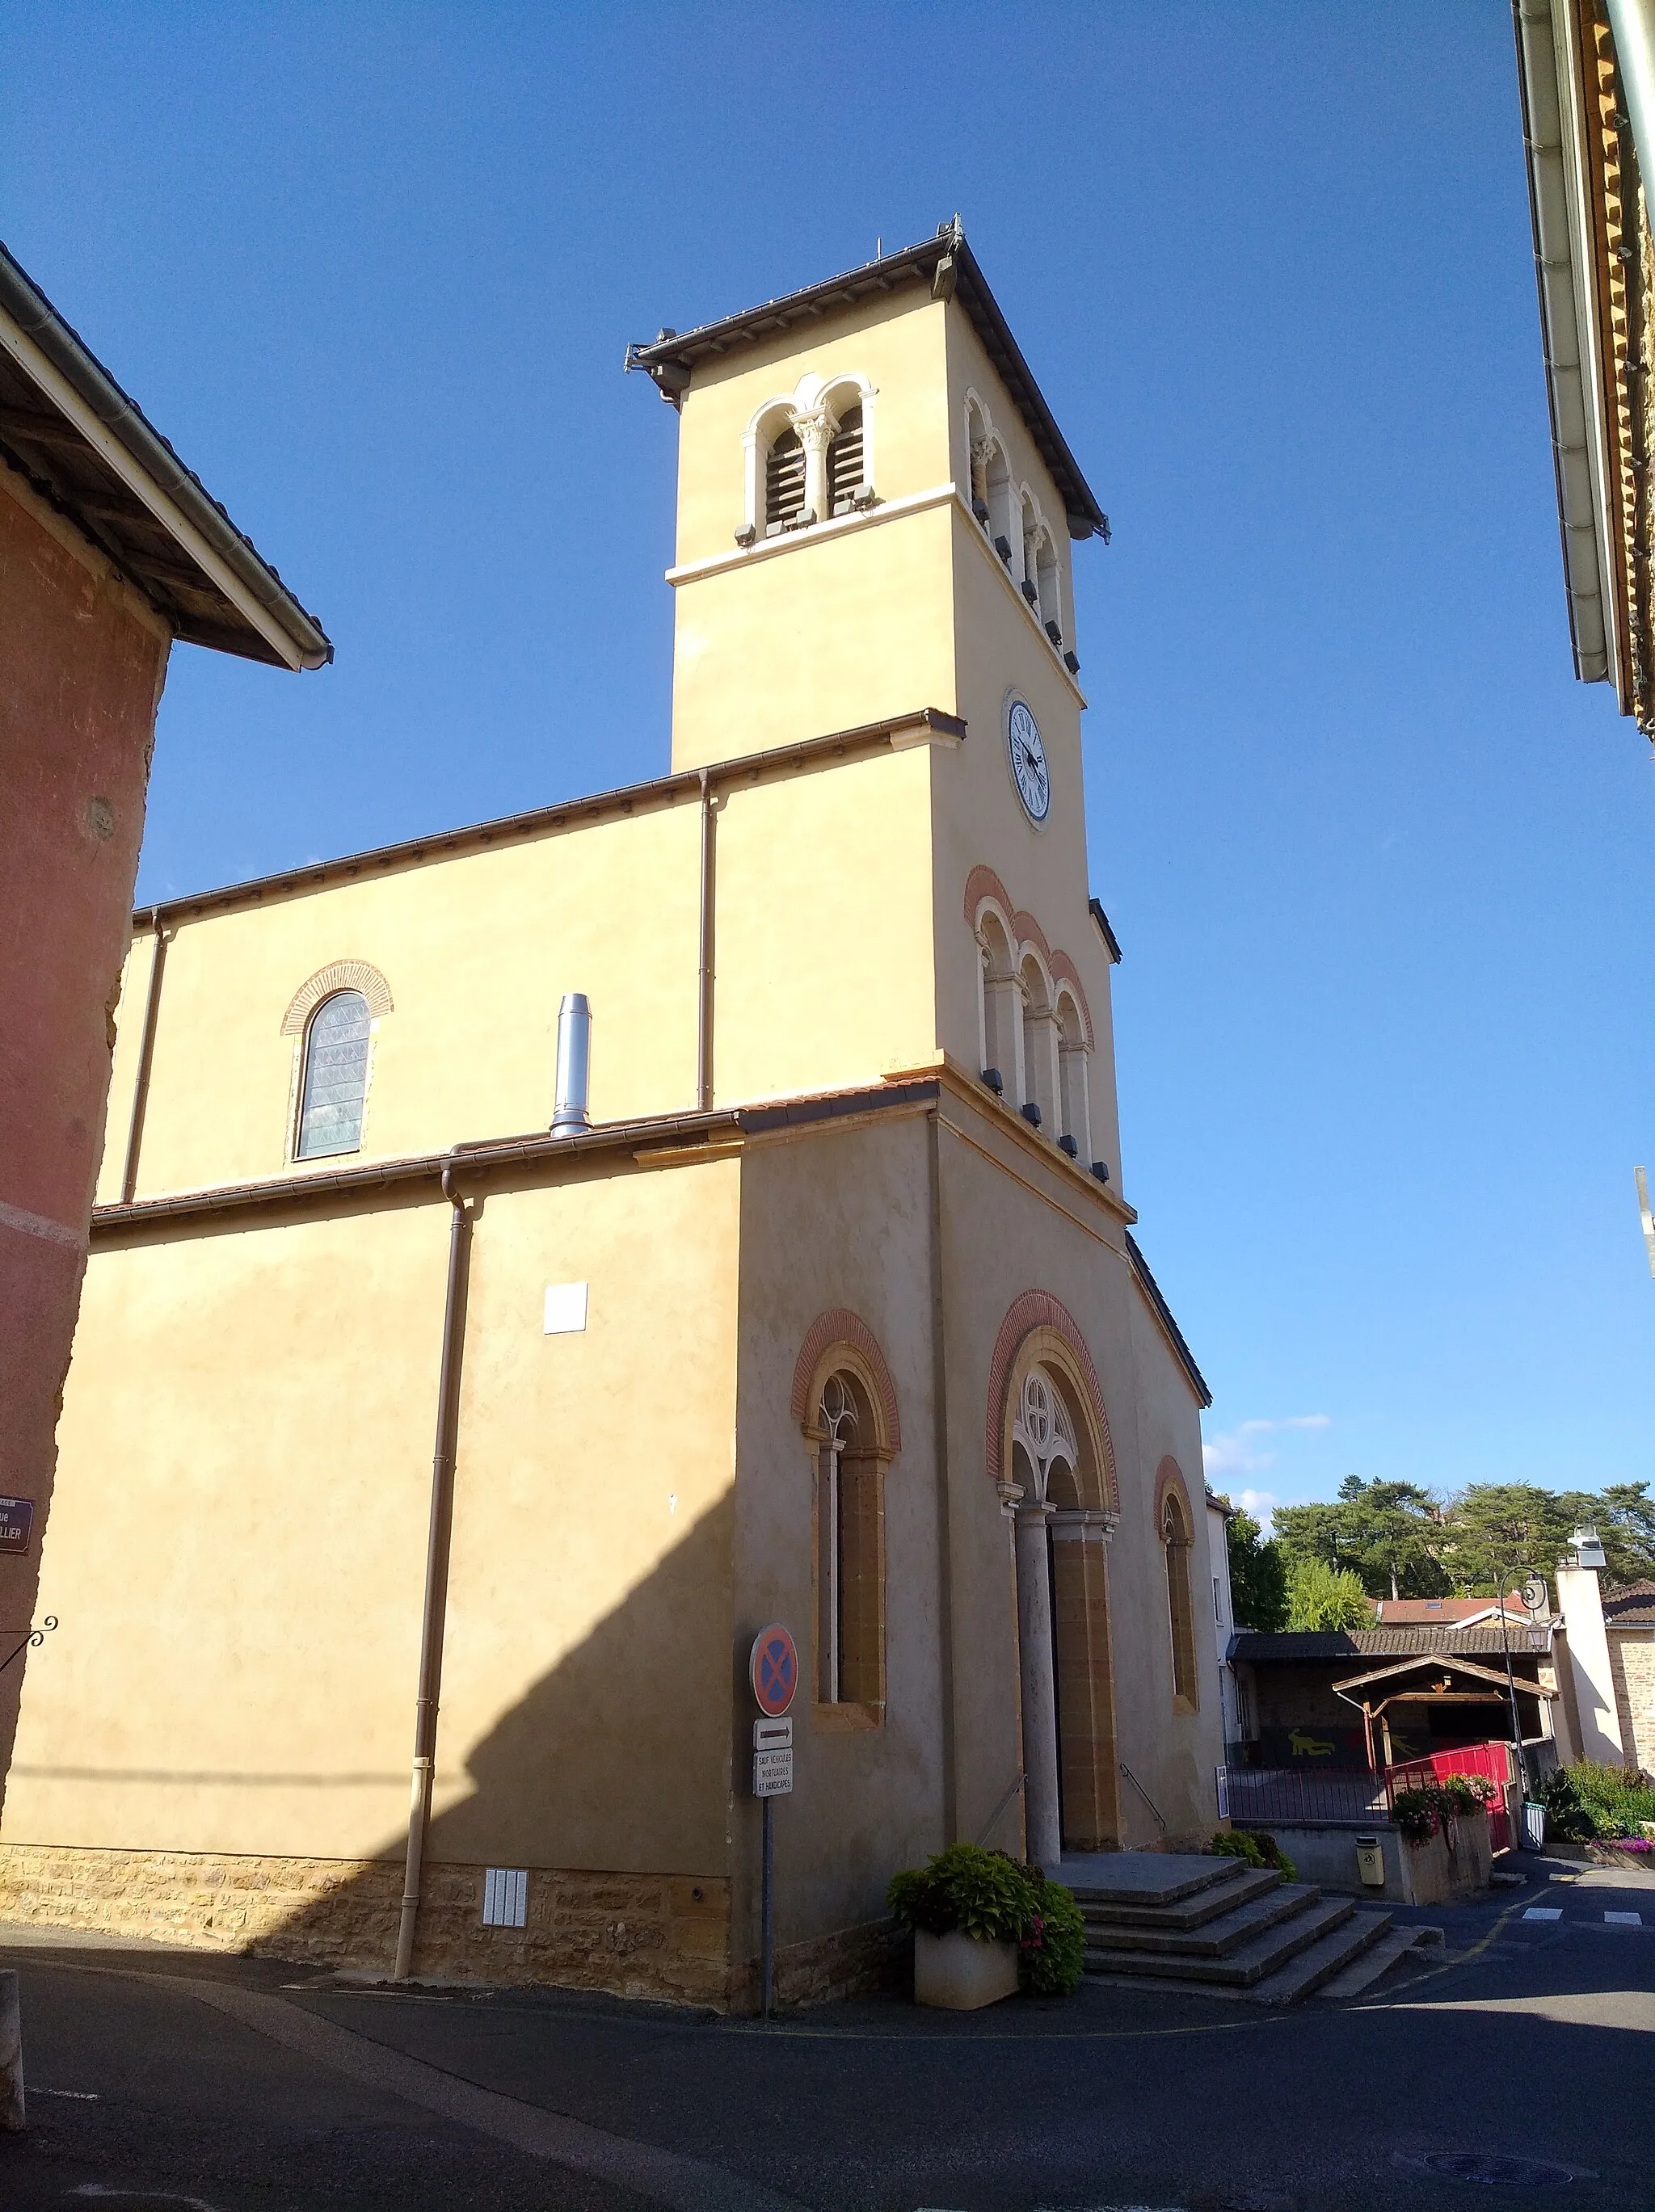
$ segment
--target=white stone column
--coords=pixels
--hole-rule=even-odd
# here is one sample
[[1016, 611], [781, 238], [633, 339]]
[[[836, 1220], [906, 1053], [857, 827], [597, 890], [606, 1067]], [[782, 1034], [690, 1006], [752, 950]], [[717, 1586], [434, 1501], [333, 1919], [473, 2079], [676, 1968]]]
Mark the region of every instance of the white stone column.
[[833, 424], [824, 411], [796, 416], [794, 424], [805, 453], [805, 507], [818, 521], [826, 519], [829, 512], [827, 457], [833, 434]]
[[1043, 1503], [1025, 1502], [1016, 1510], [1015, 1548], [1020, 1658], [1026, 1847], [1029, 1858], [1049, 1869], [1055, 1868], [1062, 1856], [1056, 1692], [1047, 1524], [1052, 1509]]
[[1603, 1764], [1619, 1766], [1627, 1756], [1622, 1740], [1618, 1709], [1602, 1606], [1597, 1568], [1559, 1565], [1555, 1573], [1560, 1608], [1564, 1617], [1569, 1665], [1572, 1669], [1581, 1739], [1579, 1756]]

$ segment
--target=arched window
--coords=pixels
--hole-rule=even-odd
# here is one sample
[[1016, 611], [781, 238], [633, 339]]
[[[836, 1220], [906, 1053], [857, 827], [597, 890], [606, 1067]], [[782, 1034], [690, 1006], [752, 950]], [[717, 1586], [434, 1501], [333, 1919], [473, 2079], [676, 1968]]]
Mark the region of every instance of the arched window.
[[993, 910], [984, 910], [978, 920], [980, 1011], [983, 1077], [1013, 1105], [1020, 1104], [1023, 1061], [1020, 1028], [1020, 1000], [1014, 957], [1003, 924]]
[[820, 1705], [882, 1705], [885, 1694], [883, 1470], [872, 1408], [860, 1379], [844, 1369], [828, 1375], [817, 1407], [816, 1595], [816, 1697]]
[[803, 517], [806, 503], [806, 453], [797, 430], [789, 425], [780, 432], [770, 447], [765, 464], [765, 533], [774, 535], [796, 524]]
[[1055, 1138], [1058, 1130], [1056, 1025], [1046, 979], [1033, 955], [1025, 953], [1020, 971], [1023, 1006], [1023, 1053], [1025, 1098], [1019, 1103], [1038, 1110], [1025, 1115], [1037, 1127], [1044, 1127]]
[[1169, 1481], [1162, 1492], [1160, 1537], [1164, 1547], [1174, 1697], [1194, 1710], [1199, 1703], [1195, 1651], [1190, 1577], [1191, 1537], [1186, 1510], [1177, 1485]]
[[830, 443], [827, 459], [828, 509], [831, 516], [853, 512], [864, 487], [863, 411], [861, 403], [847, 408]]
[[1060, 1146], [1072, 1158], [1085, 1163], [1091, 1161], [1086, 1034], [1079, 1007], [1071, 992], [1066, 988], [1058, 994], [1056, 1018], [1058, 1033]]
[[325, 998], [313, 1012], [307, 1029], [295, 1158], [304, 1159], [350, 1152], [360, 1149], [367, 1075], [370, 1018], [367, 1000], [356, 990], [342, 990]]
[[1037, 611], [1054, 646], [1062, 647], [1062, 617], [1056, 552], [1050, 533], [1042, 528], [1036, 554]]
[[989, 513], [986, 526], [995, 549], [1009, 568], [1013, 556], [1013, 496], [1009, 470], [1003, 447], [996, 441], [986, 458], [983, 467], [984, 499]]

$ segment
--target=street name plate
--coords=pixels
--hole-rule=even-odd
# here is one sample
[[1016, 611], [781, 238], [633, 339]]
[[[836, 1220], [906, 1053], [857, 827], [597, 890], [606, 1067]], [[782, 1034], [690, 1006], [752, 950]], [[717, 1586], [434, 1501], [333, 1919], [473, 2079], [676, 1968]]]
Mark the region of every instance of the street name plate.
[[756, 1750], [753, 1758], [753, 1795], [760, 1799], [792, 1793], [793, 1786], [793, 1752], [790, 1747], [774, 1750]]
[[25, 1498], [0, 1496], [0, 1553], [27, 1554], [29, 1546], [34, 1501]]

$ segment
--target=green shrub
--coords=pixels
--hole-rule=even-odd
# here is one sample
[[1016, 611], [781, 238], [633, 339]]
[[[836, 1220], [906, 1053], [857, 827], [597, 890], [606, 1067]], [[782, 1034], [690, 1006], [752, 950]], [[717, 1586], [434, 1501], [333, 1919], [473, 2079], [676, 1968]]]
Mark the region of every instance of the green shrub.
[[900, 1924], [934, 1935], [959, 1931], [994, 1941], [1021, 1942], [1035, 1917], [1037, 1874], [1001, 1851], [989, 1851], [975, 1844], [958, 1844], [932, 1857], [923, 1869], [905, 1869], [893, 1877], [886, 1892], [889, 1908]]
[[1597, 1833], [1593, 1814], [1582, 1802], [1567, 1767], [1559, 1767], [1548, 1775], [1541, 1784], [1540, 1800], [1546, 1808], [1549, 1833], [1560, 1841], [1587, 1841]]
[[1232, 1856], [1252, 1867], [1275, 1870], [1285, 1881], [1293, 1882], [1297, 1879], [1295, 1864], [1269, 1832], [1232, 1831], [1214, 1832], [1208, 1849], [1214, 1855]]
[[1603, 1838], [1639, 1835], [1643, 1820], [1655, 1820], [1655, 1790], [1634, 1764], [1615, 1768], [1582, 1759], [1559, 1771], [1566, 1774], [1578, 1805], [1592, 1821], [1592, 1832]]
[[1037, 1871], [1034, 1877], [1035, 1911], [1032, 1921], [1020, 1944], [1019, 1971], [1020, 1984], [1026, 1993], [1042, 1996], [1068, 1996], [1078, 1987], [1084, 1968], [1086, 1930], [1081, 1911], [1070, 1891]]

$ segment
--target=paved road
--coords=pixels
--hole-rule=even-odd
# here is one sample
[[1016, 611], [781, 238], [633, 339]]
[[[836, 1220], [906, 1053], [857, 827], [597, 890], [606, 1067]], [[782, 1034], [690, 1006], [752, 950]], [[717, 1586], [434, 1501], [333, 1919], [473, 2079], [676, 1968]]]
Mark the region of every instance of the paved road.
[[[1069, 2003], [1019, 2001], [977, 2015], [935, 2015], [890, 1999], [827, 2007], [767, 2027], [538, 1992], [392, 1994], [341, 1988], [276, 1963], [0, 1938], [0, 1957], [22, 1969], [31, 2133], [0, 2142], [0, 2204], [11, 2212], [100, 2203], [106, 2212], [192, 2204], [210, 2212], [502, 2208], [502, 2212], [623, 2212], [663, 2203], [693, 2212], [1025, 2212], [1142, 2205], [1204, 2212], [1396, 2212], [1402, 2207], [1655, 2208], [1655, 1875], [1550, 1863], [1524, 1889], [1476, 1907], [1420, 1914], [1447, 1929], [1447, 1947], [1366, 2002], [1273, 2014], [1233, 2002], [1091, 1988]], [[1553, 2169], [1498, 2179], [1491, 2158], [1544, 2162]]]

